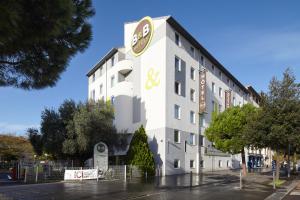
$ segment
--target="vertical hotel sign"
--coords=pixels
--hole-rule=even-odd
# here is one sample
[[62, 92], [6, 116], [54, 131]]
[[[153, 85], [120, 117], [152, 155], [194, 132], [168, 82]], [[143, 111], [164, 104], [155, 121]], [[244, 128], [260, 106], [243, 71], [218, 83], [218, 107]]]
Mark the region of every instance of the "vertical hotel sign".
[[199, 95], [200, 93], [199, 98], [199, 112], [202, 113], [206, 112], [206, 70], [204, 69], [200, 71], [199, 76], [200, 76], [199, 78], [200, 88]]
[[225, 93], [225, 109], [230, 107], [231, 105], [231, 91], [230, 90], [226, 90]]
[[140, 55], [146, 50], [150, 43], [152, 38], [154, 29], [152, 20], [151, 18], [147, 16], [140, 20], [137, 25], [133, 34], [131, 45], [132, 52], [134, 56], [138, 56]]

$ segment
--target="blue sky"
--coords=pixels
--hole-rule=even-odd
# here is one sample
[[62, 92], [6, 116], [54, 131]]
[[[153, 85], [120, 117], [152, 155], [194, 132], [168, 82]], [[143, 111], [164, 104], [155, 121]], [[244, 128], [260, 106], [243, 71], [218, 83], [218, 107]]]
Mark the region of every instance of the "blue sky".
[[77, 101], [84, 101], [87, 97], [87, 82], [86, 73], [112, 46], [123, 46], [123, 26], [124, 22], [136, 20], [148, 15], [152, 17], [171, 15], [180, 23], [237, 78], [245, 85], [250, 84], [258, 91], [267, 91], [269, 80], [274, 76], [280, 77], [285, 68], [290, 67], [294, 72], [299, 82], [300, 75], [300, 1], [265, 0], [261, 1], [246, 1], [230, 0], [226, 1], [216, 0], [207, 1], [191, 0], [146, 0], [107, 1], [102, 0], [93, 2], [97, 14], [91, 20], [93, 28], [93, 39], [89, 47], [84, 53], [76, 55], [70, 63], [68, 68], [61, 76], [55, 87], [41, 90], [28, 91], [7, 87], [0, 88], [0, 133], [7, 132], [19, 134], [23, 134], [28, 127], [39, 127], [41, 111], [46, 107], [51, 108], [56, 108], [66, 99], [73, 99]]

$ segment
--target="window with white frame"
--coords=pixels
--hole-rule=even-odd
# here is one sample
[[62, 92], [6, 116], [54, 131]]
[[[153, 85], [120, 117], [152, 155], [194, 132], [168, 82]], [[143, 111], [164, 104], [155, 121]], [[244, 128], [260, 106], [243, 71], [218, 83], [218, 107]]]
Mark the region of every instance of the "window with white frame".
[[103, 92], [103, 84], [101, 84], [100, 87], [100, 96]]
[[200, 160], [200, 167], [203, 168], [204, 168], [204, 160]]
[[92, 96], [90, 98], [93, 100], [95, 100], [95, 90], [92, 90], [90, 95]]
[[194, 133], [190, 133], [189, 140], [189, 144], [192, 145], [196, 145], [196, 135]]
[[115, 58], [116, 57], [112, 56], [111, 61], [111, 66], [113, 67], [115, 63]]
[[222, 73], [220, 69], [219, 74], [219, 76], [222, 81]]
[[176, 143], [180, 143], [180, 131], [178, 130], [174, 130], [174, 142]]
[[115, 76], [113, 76], [115, 75], [111, 76], [111, 81], [110, 84], [111, 82], [111, 87], [114, 87], [115, 81]]
[[95, 80], [95, 72], [92, 76], [92, 82], [96, 81]]
[[215, 112], [216, 111], [216, 107], [215, 102], [216, 101], [212, 100], [212, 111]]
[[175, 55], [175, 68], [176, 72], [180, 72], [181, 70], [181, 60], [177, 57]]
[[181, 83], [177, 81], [175, 81], [175, 93], [179, 95], [181, 95]]
[[196, 124], [195, 123], [195, 112], [194, 111], [190, 111], [190, 123]]
[[193, 102], [195, 102], [195, 91], [196, 90], [192, 89], [190, 91], [190, 100]]
[[219, 87], [219, 97], [222, 97], [222, 89], [223, 88]]
[[204, 65], [204, 58], [201, 54], [200, 61], [200, 63], [203, 67]]
[[211, 66], [212, 70], [212, 73], [216, 72], [215, 71], [215, 66], [213, 65]]
[[174, 108], [175, 112], [175, 116], [173, 116], [177, 119], [180, 119], [181, 117], [181, 110], [180, 106], [175, 104]]
[[200, 114], [199, 117], [199, 121], [200, 127], [204, 127], [205, 122], [205, 118], [204, 114]]
[[111, 96], [110, 100], [112, 105], [114, 105], [115, 101], [115, 97], [113, 96]]
[[191, 69], [190, 74], [191, 72], [190, 76], [192, 80], [195, 80], [195, 70], [192, 66]]
[[199, 146], [204, 146], [204, 136], [203, 135], [199, 135]]
[[103, 72], [103, 67], [101, 66], [99, 70], [100, 76], [102, 76]]
[[179, 159], [175, 159], [174, 162], [174, 167], [175, 169], [179, 169], [180, 167], [180, 160]]
[[212, 93], [215, 93], [215, 84], [216, 83], [212, 82]]
[[233, 97], [233, 106], [236, 106], [236, 99], [237, 98]]
[[181, 46], [181, 42], [179, 34], [175, 33], [175, 42], [177, 46]]
[[194, 160], [190, 160], [190, 168], [195, 168], [195, 161]]
[[191, 46], [190, 49], [191, 54], [194, 59], [195, 56], [195, 51], [194, 47]]
[[229, 167], [230, 167], [230, 163], [228, 159], [227, 162], [226, 166]]
[[218, 163], [219, 168], [223, 167], [222, 166], [222, 161], [220, 159]]

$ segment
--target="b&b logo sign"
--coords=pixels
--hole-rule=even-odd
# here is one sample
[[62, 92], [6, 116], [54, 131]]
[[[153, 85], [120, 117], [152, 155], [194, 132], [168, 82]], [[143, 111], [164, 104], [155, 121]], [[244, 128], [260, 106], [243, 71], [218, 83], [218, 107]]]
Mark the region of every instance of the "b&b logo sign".
[[133, 36], [131, 44], [132, 51], [135, 56], [138, 56], [142, 54], [146, 49], [150, 43], [153, 35], [153, 26], [152, 19], [149, 17], [144, 17], [144, 18], [140, 20], [133, 34]]

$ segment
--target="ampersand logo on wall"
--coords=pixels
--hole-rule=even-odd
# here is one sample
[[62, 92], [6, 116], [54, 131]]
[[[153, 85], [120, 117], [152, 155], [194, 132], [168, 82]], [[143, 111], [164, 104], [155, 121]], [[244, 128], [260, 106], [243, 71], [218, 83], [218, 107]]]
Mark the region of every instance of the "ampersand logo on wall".
[[160, 82], [159, 73], [159, 71], [155, 71], [154, 68], [150, 68], [147, 73], [147, 78], [145, 86], [145, 89], [148, 90], [152, 89], [154, 87], [159, 86]]
[[139, 56], [140, 55], [144, 52], [149, 45], [151, 41], [153, 34], [154, 27], [153, 26], [152, 20], [151, 18], [147, 16], [140, 20], [133, 34], [133, 37], [131, 43], [132, 52], [135, 56]]

